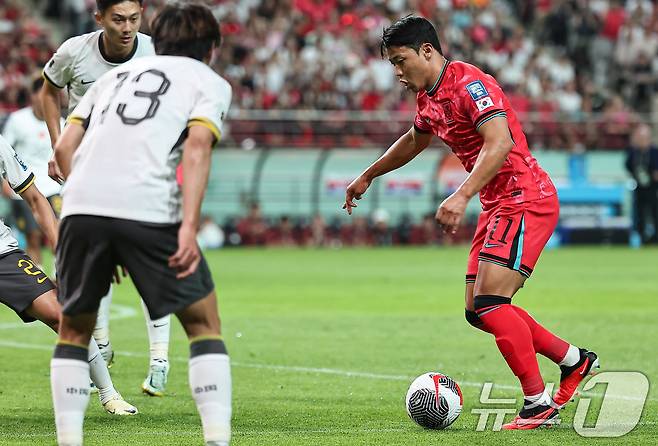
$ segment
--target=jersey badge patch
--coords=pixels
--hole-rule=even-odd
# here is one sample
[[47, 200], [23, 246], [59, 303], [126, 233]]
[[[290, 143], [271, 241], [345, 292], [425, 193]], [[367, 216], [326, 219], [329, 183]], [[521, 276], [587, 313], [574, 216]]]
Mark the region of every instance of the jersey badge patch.
[[440, 104], [442, 108], [444, 117], [444, 121], [447, 125], [448, 124], [454, 123], [454, 118], [452, 106], [452, 102], [448, 99], [440, 101]]
[[486, 96], [488, 96], [488, 92], [485, 87], [481, 81], [477, 80], [470, 83], [466, 85], [466, 88], [473, 100], [476, 101]]
[[17, 153], [14, 153], [14, 157], [18, 163], [21, 167], [23, 171], [27, 171], [28, 169], [26, 165], [18, 155]]
[[476, 105], [479, 111], [481, 112], [487, 109], [488, 108], [493, 107], [494, 104], [492, 100], [489, 96], [487, 96], [481, 99], [477, 100], [476, 101]]

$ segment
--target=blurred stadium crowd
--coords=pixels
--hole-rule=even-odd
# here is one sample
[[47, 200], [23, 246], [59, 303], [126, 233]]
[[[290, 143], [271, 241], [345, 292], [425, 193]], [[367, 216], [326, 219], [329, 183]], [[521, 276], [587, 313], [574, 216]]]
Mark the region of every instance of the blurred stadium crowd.
[[441, 231], [434, 220], [434, 214], [427, 214], [419, 221], [415, 221], [409, 216], [404, 216], [397, 222], [392, 222], [385, 210], [375, 211], [370, 219], [363, 216], [355, 216], [348, 222], [337, 218], [327, 222], [320, 214], [307, 218], [293, 218], [284, 215], [278, 218], [268, 218], [262, 215], [259, 205], [254, 203], [245, 217], [237, 219], [229, 219], [221, 227], [208, 218], [203, 219], [199, 233], [199, 244], [205, 248], [216, 248], [222, 246], [295, 246], [318, 247], [368, 246], [413, 245], [440, 245], [457, 243], [469, 239], [475, 227], [469, 222], [461, 228], [456, 236], [448, 236]]
[[[263, 119], [234, 119], [232, 133], [236, 143], [267, 145], [361, 146], [368, 144], [384, 144], [408, 124], [415, 100], [398, 86], [387, 61], [380, 56], [379, 43], [382, 29], [394, 19], [413, 11], [431, 19], [439, 29], [444, 52], [450, 57], [475, 63], [499, 79], [521, 117], [533, 147], [566, 148], [625, 148], [631, 128], [641, 115], [652, 112], [658, 71], [658, 9], [651, 0], [387, 0], [369, 1], [347, 0], [209, 0], [223, 24], [224, 44], [215, 68], [231, 81], [234, 89], [233, 118], [240, 117], [240, 111], [275, 110]], [[0, 0], [0, 58], [2, 95], [0, 105], [7, 112], [23, 104], [28, 77], [39, 69], [57, 43], [37, 18], [43, 16], [68, 25], [60, 34], [62, 38], [94, 29], [92, 14], [96, 3], [92, 0], [38, 0], [36, 9], [28, 8], [25, 1]], [[338, 112], [347, 110], [397, 112], [400, 119], [368, 119]], [[150, 16], [164, 0], [145, 0], [144, 32]], [[391, 123], [382, 131], [382, 121]]]
[[[499, 80], [520, 117], [532, 149], [547, 148], [573, 151], [628, 148], [633, 128], [658, 114], [657, 86], [658, 78], [658, 6], [651, 0], [221, 0], [209, 0], [222, 23], [223, 45], [214, 67], [232, 83], [234, 94], [227, 144], [240, 147], [385, 147], [410, 126], [416, 99], [398, 85], [388, 61], [380, 56], [380, 32], [393, 20], [411, 12], [424, 15], [436, 24], [446, 56], [477, 64]], [[67, 37], [94, 30], [95, 0], [0, 0], [0, 117], [27, 104], [29, 81], [37, 75], [56, 47]], [[442, 236], [425, 234], [422, 223], [413, 227], [403, 221], [377, 236], [377, 220], [353, 222], [369, 229], [362, 239], [357, 228], [351, 228], [355, 242], [337, 224], [323, 222], [320, 232], [318, 218], [292, 222], [288, 219], [255, 224], [247, 217], [243, 221], [228, 222], [224, 229], [225, 235], [238, 234], [243, 244], [385, 244], [390, 241], [414, 243], [424, 237], [440, 244]], [[145, 0], [144, 33], [154, 12], [165, 0]]]

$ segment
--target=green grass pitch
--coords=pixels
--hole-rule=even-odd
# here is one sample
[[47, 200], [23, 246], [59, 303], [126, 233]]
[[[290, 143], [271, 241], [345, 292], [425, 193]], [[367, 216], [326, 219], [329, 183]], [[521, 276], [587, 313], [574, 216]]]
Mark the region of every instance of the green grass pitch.
[[[655, 444], [658, 433], [658, 393], [652, 387], [639, 426], [622, 438], [585, 439], [571, 429], [576, 403], [572, 403], [561, 413], [563, 424], [558, 428], [519, 432], [491, 432], [475, 432], [478, 417], [470, 411], [479, 406], [480, 382], [494, 382], [493, 398], [521, 398], [516, 381], [497, 350], [491, 337], [468, 326], [463, 317], [463, 281], [466, 247], [423, 249], [286, 250], [227, 250], [207, 254], [217, 286], [225, 338], [233, 361], [234, 445], [480, 445], [521, 444], [560, 445], [585, 444]], [[655, 340], [658, 334], [658, 250], [630, 250], [623, 248], [571, 248], [545, 252], [533, 276], [514, 300], [544, 324], [567, 340], [597, 351], [603, 370], [641, 371], [653, 382], [658, 379]], [[111, 373], [120, 392], [142, 412], [133, 418], [118, 418], [106, 415], [93, 395], [85, 421], [85, 445], [203, 445], [200, 424], [187, 384], [187, 343], [178, 322], [173, 325], [170, 357], [172, 365], [167, 395], [161, 399], [143, 396], [138, 389], [147, 371], [147, 336], [135, 290], [130, 283], [115, 288], [111, 337], [118, 358]], [[55, 445], [48, 372], [55, 335], [36, 323], [24, 328], [10, 310], [0, 307], [0, 445]], [[404, 395], [413, 377], [436, 369], [461, 382], [465, 404], [461, 417], [446, 431], [424, 431], [408, 419], [404, 409]], [[558, 367], [541, 357], [540, 366], [547, 382], [558, 379]]]

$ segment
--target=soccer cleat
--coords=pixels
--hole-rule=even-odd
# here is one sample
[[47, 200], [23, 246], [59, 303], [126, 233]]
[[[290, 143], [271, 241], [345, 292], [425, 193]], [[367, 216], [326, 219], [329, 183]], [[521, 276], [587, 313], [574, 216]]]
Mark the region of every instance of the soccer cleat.
[[98, 389], [95, 384], [91, 381], [90, 382], [90, 388], [89, 390], [90, 394], [98, 393]]
[[108, 342], [104, 344], [98, 343], [98, 345], [101, 355], [105, 361], [109, 370], [114, 363], [114, 352], [111, 344], [108, 340]]
[[599, 361], [596, 353], [584, 349], [580, 349], [580, 360], [573, 367], [561, 366], [561, 374], [560, 385], [553, 399], [557, 409], [561, 409], [573, 398], [580, 383], [589, 375], [595, 373], [594, 370], [599, 368]]
[[118, 392], [110, 399], [102, 404], [105, 410], [109, 413], [114, 415], [127, 416], [134, 415], [138, 414], [138, 409], [127, 402], [123, 398]]
[[163, 396], [164, 394], [169, 368], [168, 361], [159, 360], [157, 364], [151, 364], [149, 373], [142, 384], [142, 391], [147, 394], [153, 396]]
[[542, 405], [527, 409], [522, 409], [519, 414], [509, 423], [504, 424], [502, 427], [503, 430], [528, 430], [543, 427], [550, 427], [560, 423], [559, 413], [557, 409], [548, 405]]

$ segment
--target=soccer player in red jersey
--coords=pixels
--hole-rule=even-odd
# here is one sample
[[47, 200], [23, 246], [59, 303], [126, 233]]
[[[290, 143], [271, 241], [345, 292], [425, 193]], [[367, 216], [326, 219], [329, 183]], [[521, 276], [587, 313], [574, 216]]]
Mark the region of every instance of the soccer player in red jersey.
[[[507, 98], [493, 77], [465, 62], [448, 60], [443, 55], [435, 28], [425, 18], [406, 16], [384, 30], [381, 47], [383, 56], [389, 59], [401, 84], [417, 94], [417, 110], [413, 127], [403, 135], [376, 161], [348, 186], [343, 207], [350, 215], [374, 178], [403, 166], [428, 146], [433, 135], [442, 139], [461, 161], [469, 175], [456, 191], [441, 203], [436, 214], [436, 220], [446, 231], [454, 234], [462, 220], [468, 201], [479, 192], [482, 208], [467, 265], [465, 303], [467, 321], [476, 328], [492, 334], [501, 353], [512, 371], [520, 381], [524, 396], [524, 405], [517, 418], [502, 427], [506, 429], [530, 429], [559, 422], [558, 410], [571, 400], [579, 383], [599, 364], [596, 353], [570, 345], [546, 329], [521, 308], [511, 304], [512, 298], [530, 276], [542, 250], [557, 225], [559, 206], [556, 189], [548, 175], [531, 155], [521, 126]], [[546, 391], [535, 354], [543, 354], [561, 367], [560, 387], [553, 397]]]

